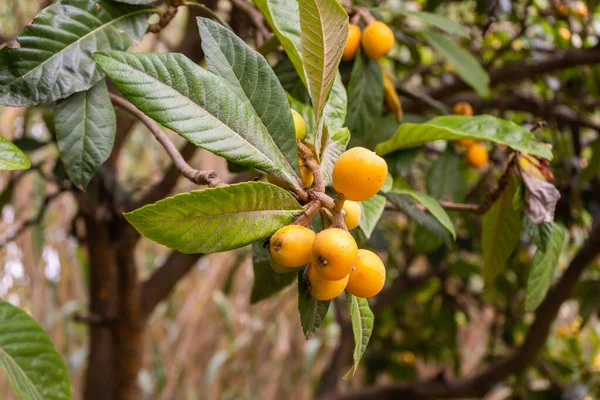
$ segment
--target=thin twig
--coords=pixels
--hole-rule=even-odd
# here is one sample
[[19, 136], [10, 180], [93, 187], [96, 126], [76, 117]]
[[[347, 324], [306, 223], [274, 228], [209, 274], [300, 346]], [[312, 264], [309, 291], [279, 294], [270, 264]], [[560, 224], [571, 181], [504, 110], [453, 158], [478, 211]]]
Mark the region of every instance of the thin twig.
[[183, 176], [192, 182], [201, 185], [206, 185], [213, 187], [225, 185], [218, 179], [216, 172], [211, 170], [203, 171], [194, 169], [186, 162], [177, 148], [170, 140], [163, 130], [159, 127], [157, 123], [139, 110], [131, 103], [122, 97], [111, 93], [110, 95], [112, 103], [118, 106], [129, 112], [143, 123], [155, 137], [167, 152], [173, 162], [173, 165], [180, 171]]
[[303, 214], [292, 224], [304, 226], [308, 225], [316, 214], [321, 210], [322, 206], [321, 202], [317, 200], [312, 200], [309, 204], [305, 206]]

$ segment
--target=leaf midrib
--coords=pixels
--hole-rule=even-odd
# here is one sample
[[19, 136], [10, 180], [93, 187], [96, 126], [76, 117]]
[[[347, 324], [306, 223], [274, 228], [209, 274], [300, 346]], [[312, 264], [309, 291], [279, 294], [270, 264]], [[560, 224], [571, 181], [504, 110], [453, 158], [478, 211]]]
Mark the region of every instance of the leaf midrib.
[[233, 216], [243, 217], [244, 215], [261, 214], [275, 215], [280, 214], [284, 215], [291, 213], [298, 213], [302, 212], [302, 209], [296, 209], [294, 210], [257, 210], [251, 211], [231, 212], [218, 214], [214, 214], [202, 216], [193, 216], [181, 218], [159, 219], [152, 221], [154, 222], [161, 223], [169, 221], [190, 221], [204, 219], [209, 219], [225, 218]]

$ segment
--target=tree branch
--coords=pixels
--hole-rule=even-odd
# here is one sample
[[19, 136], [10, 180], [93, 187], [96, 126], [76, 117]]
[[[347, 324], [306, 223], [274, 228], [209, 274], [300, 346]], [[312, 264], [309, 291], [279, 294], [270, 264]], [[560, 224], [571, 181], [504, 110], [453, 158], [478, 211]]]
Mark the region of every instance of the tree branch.
[[489, 365], [485, 370], [471, 377], [459, 378], [452, 380], [447, 380], [439, 377], [414, 383], [370, 387], [360, 391], [337, 396], [329, 396], [325, 399], [348, 400], [356, 400], [419, 399], [478, 398], [485, 396], [493, 386], [526, 367], [534, 361], [536, 355], [546, 342], [551, 326], [563, 302], [571, 297], [573, 291], [580, 277], [586, 268], [600, 253], [600, 219], [595, 224], [586, 242], [576, 255], [559, 281], [547, 294], [544, 300], [535, 313], [535, 321], [531, 326], [522, 345], [510, 356], [504, 360]]

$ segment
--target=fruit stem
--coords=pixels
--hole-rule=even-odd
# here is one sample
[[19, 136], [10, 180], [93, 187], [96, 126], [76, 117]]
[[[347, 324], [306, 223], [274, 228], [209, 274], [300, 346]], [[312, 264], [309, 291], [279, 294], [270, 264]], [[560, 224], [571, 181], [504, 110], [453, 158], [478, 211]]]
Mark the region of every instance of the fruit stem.
[[302, 215], [292, 224], [297, 225], [305, 226], [309, 224], [314, 216], [321, 210], [322, 206], [321, 202], [317, 200], [313, 200], [304, 207], [304, 211]]
[[298, 141], [297, 144], [300, 156], [304, 160], [305, 166], [309, 168], [313, 174], [314, 178], [314, 191], [323, 193], [325, 190], [325, 185], [320, 166], [317, 162], [311, 150], [305, 145], [300, 141]]

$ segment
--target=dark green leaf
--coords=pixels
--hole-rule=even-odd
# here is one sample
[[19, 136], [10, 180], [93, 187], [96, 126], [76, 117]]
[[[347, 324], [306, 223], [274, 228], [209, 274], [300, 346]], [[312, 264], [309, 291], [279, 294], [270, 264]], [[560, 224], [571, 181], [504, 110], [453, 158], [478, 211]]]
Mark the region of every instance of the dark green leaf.
[[350, 314], [354, 339], [353, 366], [344, 377], [344, 379], [351, 379], [354, 375], [362, 357], [366, 350], [373, 329], [374, 321], [374, 315], [370, 308], [367, 299], [356, 297], [346, 292], [346, 300]]
[[263, 182], [247, 182], [213, 189], [200, 190], [177, 195], [143, 207], [125, 214], [126, 219], [143, 235], [159, 243], [184, 253], [205, 253], [218, 252], [238, 248], [271, 235], [277, 230], [293, 221], [302, 209], [292, 195], [277, 186]]
[[104, 79], [86, 91], [76, 93], [61, 101], [55, 106], [55, 123], [57, 140], [61, 158], [64, 164], [68, 176], [75, 186], [85, 188], [100, 166], [110, 156], [116, 131], [116, 117]]
[[248, 102], [242, 101], [234, 91], [221, 79], [197, 65], [181, 54], [150, 54], [115, 52], [95, 53], [94, 58], [121, 92], [142, 111], [159, 123], [177, 132], [188, 140], [197, 145], [238, 164], [259, 169], [271, 173], [298, 188], [300, 184], [294, 171]]
[[308, 279], [306, 275], [306, 267], [300, 267], [298, 275], [298, 306], [302, 328], [307, 340], [316, 332], [316, 330], [320, 327], [324, 320], [330, 304], [330, 300], [324, 301], [315, 300], [310, 293]]
[[[290, 58], [285, 58], [278, 62], [273, 69], [284, 90], [295, 99], [305, 104], [310, 104], [310, 97], [300, 77], [289, 59]], [[312, 117], [314, 120], [314, 113]], [[312, 107], [311, 109], [311, 115], [312, 113]]]
[[50, 141], [40, 141], [36, 139], [29, 137], [22, 137], [13, 141], [13, 144], [17, 147], [22, 151], [26, 153], [28, 152], [32, 152], [54, 142]]
[[462, 202], [467, 193], [468, 189], [467, 183], [462, 173], [463, 169], [461, 163], [461, 157], [449, 148], [439, 156], [439, 157], [431, 166], [427, 172], [427, 190], [429, 194], [438, 199], [449, 197], [451, 199], [456, 202]]
[[525, 305], [526, 310], [531, 311], [535, 310], [542, 302], [551, 286], [553, 275], [561, 253], [565, 239], [565, 231], [563, 227], [557, 224], [553, 224], [552, 232], [545, 251], [538, 249], [534, 257], [532, 264], [532, 268], [529, 275], [527, 285], [527, 293]]
[[273, 71], [263, 56], [251, 48], [230, 30], [211, 20], [204, 18], [198, 18], [199, 33], [202, 39], [202, 47], [206, 57], [207, 66], [209, 71], [223, 78], [233, 92], [254, 111], [258, 120], [262, 122], [264, 130], [268, 132], [296, 173], [299, 174], [298, 157], [294, 125], [291, 112], [285, 93]]
[[442, 116], [434, 118], [427, 122], [422, 124], [406, 123], [402, 124], [391, 139], [378, 145], [376, 150], [379, 155], [385, 155], [400, 149], [407, 148], [438, 140], [476, 139], [477, 140], [490, 141], [506, 145], [516, 150], [534, 155], [550, 160], [552, 159], [552, 152], [544, 145], [536, 142], [533, 133], [511, 121], [505, 120], [488, 115], [481, 115], [476, 117], [462, 116]]
[[537, 248], [543, 252], [545, 252], [553, 229], [553, 223], [544, 223], [539, 225], [535, 224], [528, 218], [524, 218], [524, 230], [533, 243], [537, 246]]
[[29, 400], [68, 400], [72, 398], [68, 373], [64, 362], [54, 347], [48, 335], [35, 320], [24, 311], [4, 301], [0, 301], [0, 367], [4, 370], [7, 381], [14, 392], [19, 398]]
[[454, 226], [451, 220], [446, 212], [435, 199], [425, 194], [412, 190], [408, 189], [404, 189], [394, 188], [391, 193], [408, 195], [420, 203], [427, 208], [430, 213], [449, 231], [454, 239], [456, 238], [456, 234]]
[[281, 274], [274, 271], [271, 267], [269, 261], [269, 254], [263, 247], [263, 241], [259, 241], [252, 244], [254, 280], [250, 301], [252, 305], [262, 300], [270, 297], [289, 285], [298, 277], [295, 273]]
[[430, 25], [432, 25], [448, 33], [467, 38], [469, 33], [467, 29], [458, 23], [450, 19], [444, 17], [440, 15], [427, 12], [422, 12], [410, 10], [403, 8], [385, 8], [377, 8], [378, 11], [387, 12], [397, 15], [402, 15], [416, 18]]
[[24, 170], [29, 169], [31, 165], [28, 159], [24, 153], [10, 141], [1, 136], [0, 137], [0, 170]]
[[590, 146], [592, 151], [592, 156], [586, 168], [581, 172], [580, 179], [580, 185], [590, 181], [600, 173], [600, 140], [597, 140]]
[[359, 228], [368, 240], [370, 238], [378, 222], [382, 215], [385, 208], [386, 198], [381, 195], [375, 195], [369, 199], [361, 202], [360, 203], [362, 211], [359, 224]]
[[504, 267], [511, 254], [517, 246], [522, 228], [522, 217], [518, 211], [514, 208], [513, 199], [521, 182], [516, 177], [512, 177], [508, 186], [489, 210], [483, 217], [482, 226], [482, 243], [484, 263], [483, 274], [487, 285], [491, 284], [498, 274]]
[[0, 50], [0, 104], [13, 106], [32, 105], [64, 98], [76, 92], [89, 89], [104, 76], [91, 58], [92, 54], [97, 51], [110, 49], [125, 50], [142, 37], [147, 27], [146, 22], [153, 10], [147, 6], [142, 7], [116, 3], [105, 0], [64, 0], [50, 6], [41, 11], [31, 24], [27, 25], [17, 39], [21, 48], [4, 48]]

